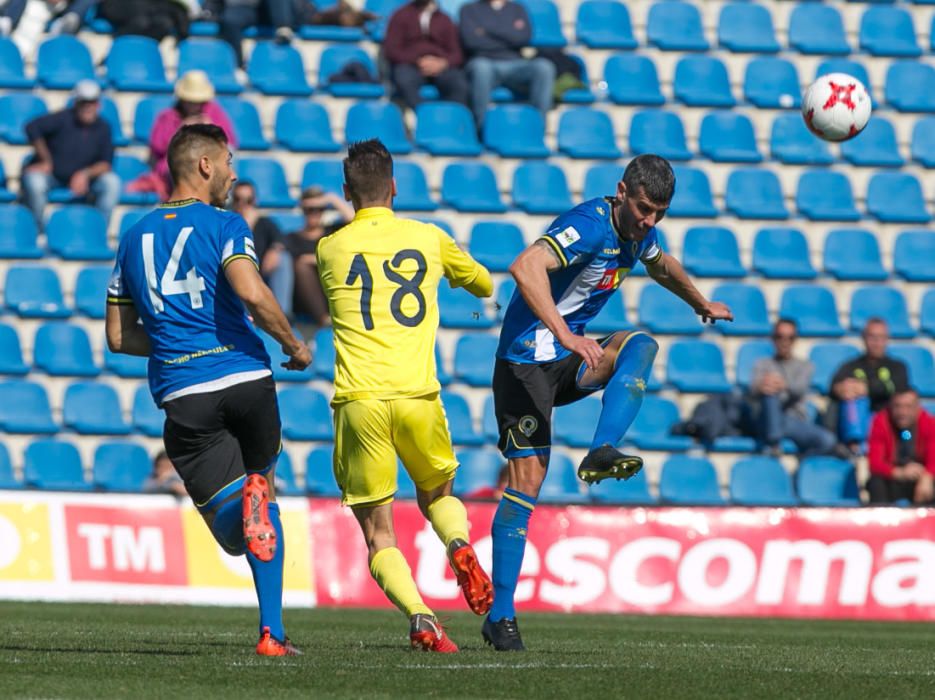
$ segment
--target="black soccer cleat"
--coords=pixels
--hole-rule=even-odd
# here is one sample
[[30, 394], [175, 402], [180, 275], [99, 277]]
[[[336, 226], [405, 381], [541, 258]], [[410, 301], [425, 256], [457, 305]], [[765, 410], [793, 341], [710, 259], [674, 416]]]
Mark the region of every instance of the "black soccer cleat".
[[590, 485], [609, 478], [627, 480], [642, 469], [643, 461], [641, 457], [624, 454], [607, 443], [588, 452], [578, 468], [578, 477]]
[[486, 643], [493, 646], [496, 651], [526, 651], [515, 618], [505, 618], [494, 623], [488, 615], [482, 626], [482, 635]]

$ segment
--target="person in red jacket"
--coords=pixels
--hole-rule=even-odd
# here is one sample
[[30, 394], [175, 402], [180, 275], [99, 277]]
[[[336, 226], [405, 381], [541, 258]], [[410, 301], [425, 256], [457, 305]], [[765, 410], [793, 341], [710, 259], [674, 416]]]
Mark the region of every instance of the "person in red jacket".
[[904, 499], [916, 504], [935, 504], [935, 419], [921, 408], [918, 394], [912, 389], [895, 394], [892, 398], [888, 407], [874, 415], [871, 425], [869, 443], [869, 463], [871, 475], [867, 485], [871, 503], [888, 503]]
[[463, 56], [457, 27], [451, 19], [439, 9], [434, 0], [414, 0], [398, 9], [390, 18], [385, 34], [383, 47], [385, 56], [391, 67], [391, 78], [405, 104], [413, 109], [421, 102], [420, 89], [426, 82], [436, 86], [443, 100], [467, 104], [469, 83], [462, 68]]

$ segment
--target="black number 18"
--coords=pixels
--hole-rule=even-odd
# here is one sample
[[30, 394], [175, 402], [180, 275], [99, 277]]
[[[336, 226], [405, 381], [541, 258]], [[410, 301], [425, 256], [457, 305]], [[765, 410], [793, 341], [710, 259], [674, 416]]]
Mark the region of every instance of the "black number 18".
[[[397, 252], [392, 259], [384, 261], [383, 270], [386, 279], [400, 287], [392, 294], [390, 302], [390, 312], [398, 324], [408, 327], [416, 327], [424, 320], [426, 312], [426, 301], [420, 287], [427, 273], [427, 263], [423, 254], [416, 249], [405, 249]], [[363, 255], [358, 253], [353, 259], [346, 282], [349, 286], [355, 284], [357, 280], [361, 280], [360, 310], [365, 330], [374, 330], [374, 323], [371, 309], [373, 289], [373, 277]], [[414, 296], [418, 306], [414, 315], [408, 316], [402, 312], [402, 302], [407, 295]], [[396, 271], [405, 260], [414, 260], [418, 266], [412, 277], [408, 278]]]

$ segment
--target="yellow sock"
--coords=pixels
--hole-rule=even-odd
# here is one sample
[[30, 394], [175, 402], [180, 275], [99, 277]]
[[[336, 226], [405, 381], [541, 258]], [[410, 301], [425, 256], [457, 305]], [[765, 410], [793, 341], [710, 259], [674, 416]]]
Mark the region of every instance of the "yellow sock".
[[442, 496], [431, 503], [427, 509], [428, 517], [436, 533], [447, 548], [453, 539], [468, 541], [468, 521], [466, 509], [460, 500], [452, 496]]
[[432, 611], [424, 603], [413, 580], [410, 568], [401, 551], [396, 546], [377, 551], [370, 563], [370, 571], [372, 576], [393, 604], [408, 617], [420, 613], [432, 615]]

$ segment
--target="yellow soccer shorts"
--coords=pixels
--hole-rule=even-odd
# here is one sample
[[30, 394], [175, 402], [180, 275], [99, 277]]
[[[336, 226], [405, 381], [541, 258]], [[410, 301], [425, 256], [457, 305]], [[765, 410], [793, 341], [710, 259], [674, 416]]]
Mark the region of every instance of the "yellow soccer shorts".
[[422, 397], [381, 400], [365, 399], [336, 404], [334, 408], [335, 440], [333, 466], [336, 480], [342, 491], [344, 504], [350, 506], [374, 505], [389, 502], [397, 490], [397, 454], [417, 487], [424, 491], [435, 489], [453, 478], [458, 465], [454, 455], [444, 409], [438, 393]]

